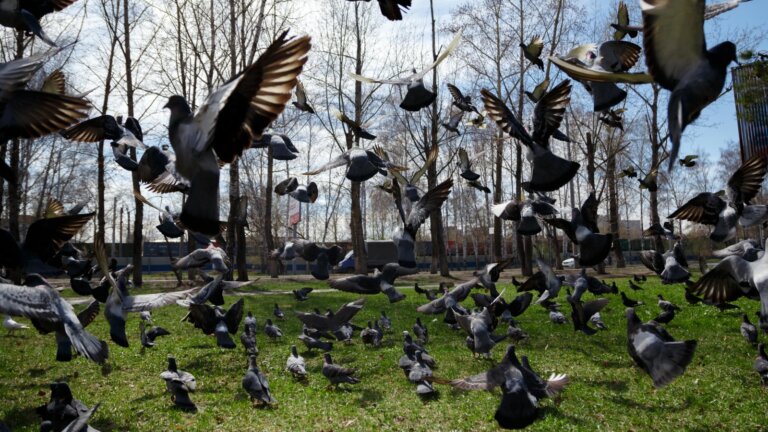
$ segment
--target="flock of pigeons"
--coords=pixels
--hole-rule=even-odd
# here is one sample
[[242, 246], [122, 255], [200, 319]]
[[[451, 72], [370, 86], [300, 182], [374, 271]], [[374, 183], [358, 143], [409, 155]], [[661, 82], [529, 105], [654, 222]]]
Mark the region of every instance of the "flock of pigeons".
[[[85, 330], [103, 307], [113, 344], [129, 348], [126, 325], [129, 312], [140, 313], [140, 344], [148, 348], [170, 332], [153, 325], [150, 310], [176, 304], [189, 310], [184, 319], [215, 339], [220, 348], [236, 348], [233, 336], [244, 323], [240, 338], [249, 363], [241, 384], [255, 404], [275, 404], [267, 379], [257, 365], [256, 320], [250, 312], [244, 319], [243, 299], [224, 309], [223, 291], [244, 285], [223, 280], [232, 264], [220, 246], [219, 179], [221, 166], [235, 161], [249, 148], [269, 148], [273, 158], [292, 161], [299, 153], [287, 135], [265, 132], [296, 93], [295, 107], [306, 114], [316, 113], [298, 79], [311, 48], [309, 36], [289, 38], [286, 32], [278, 36], [255, 62], [211, 93], [194, 113], [183, 96], [168, 98], [170, 148], [145, 146], [139, 121], [106, 115], [85, 119], [91, 106], [83, 96], [67, 95], [61, 70], [50, 74], [39, 89], [26, 88], [32, 77], [58, 49], [0, 65], [0, 96], [3, 100], [0, 133], [3, 139], [34, 138], [57, 132], [68, 140], [86, 142], [110, 141], [117, 165], [136, 174], [147, 189], [157, 193], [184, 193], [185, 199], [180, 213], [154, 205], [135, 190], [133, 195], [159, 211], [159, 231], [168, 239], [190, 234], [202, 247], [173, 261], [174, 270], [198, 268], [204, 286], [161, 294], [131, 295], [129, 288], [130, 265], [119, 270], [97, 238], [93, 251], [97, 264], [69, 242], [93, 216], [80, 205], [69, 210], [52, 200], [41, 219], [31, 224], [21, 244], [8, 231], [0, 230], [0, 242], [7, 252], [0, 259], [4, 274], [0, 287], [0, 312], [9, 331], [26, 328], [10, 317], [27, 317], [39, 332], [56, 334], [56, 361], [71, 361], [74, 352], [98, 364], [108, 361], [109, 345]], [[434, 292], [416, 287], [429, 301], [417, 309], [418, 313], [443, 315], [443, 322], [466, 333], [466, 345], [476, 356], [489, 357], [493, 347], [507, 338], [517, 341], [527, 336], [514, 319], [534, 303], [545, 308], [554, 324], [568, 322], [555, 300], [565, 284], [574, 329], [591, 337], [606, 326], [599, 313], [610, 301], [602, 296], [619, 293], [618, 288], [587, 275], [586, 268], [602, 264], [610, 251], [614, 236], [598, 232], [597, 203], [594, 193], [566, 219], [561, 217], [548, 194], [569, 183], [581, 166], [552, 152], [549, 139], [570, 140], [559, 130], [572, 90], [570, 79], [550, 88], [547, 80], [526, 95], [534, 104], [532, 130], [527, 130], [502, 99], [486, 89], [481, 90], [482, 114], [456, 85], [448, 85], [453, 111], [443, 126], [456, 134], [464, 113], [478, 114], [468, 125], [480, 126], [488, 116], [506, 133], [524, 145], [532, 169], [523, 187], [529, 197], [494, 205], [494, 216], [515, 222], [518, 233], [528, 236], [541, 232], [543, 222], [563, 231], [579, 249], [580, 276], [558, 277], [545, 261], [536, 260], [540, 271], [524, 282], [513, 281], [521, 293], [508, 304], [495, 287], [508, 261], [488, 265], [466, 282]], [[577, 47], [565, 55], [548, 59], [589, 91], [601, 120], [611, 127], [622, 128], [622, 111], [612, 109], [628, 95], [617, 83], [655, 83], [670, 91], [668, 114], [671, 144], [670, 170], [676, 160], [683, 131], [723, 89], [729, 63], [737, 60], [735, 45], [727, 41], [707, 50], [703, 30], [703, 20], [735, 7], [744, 0], [706, 7], [704, 1], [641, 0], [642, 26], [631, 26], [626, 5], [620, 4], [613, 40]], [[415, 244], [421, 224], [446, 201], [454, 184], [451, 178], [423, 192], [418, 181], [439, 156], [434, 147], [422, 167], [406, 178], [408, 168], [398, 165], [382, 147], [355, 147], [305, 176], [344, 166], [347, 179], [363, 183], [379, 175], [387, 179], [378, 187], [391, 194], [403, 226], [392, 237], [399, 258], [371, 275], [356, 275], [329, 281], [333, 289], [367, 295], [382, 293], [394, 304], [406, 297], [394, 287], [397, 277], [418, 273]], [[495, 417], [502, 428], [521, 428], [536, 420], [539, 400], [559, 394], [570, 380], [564, 374], [542, 379], [510, 344], [501, 363], [479, 375], [449, 381], [432, 375], [436, 362], [427, 351], [429, 331], [418, 317], [411, 333], [405, 332], [400, 366], [421, 396], [435, 393], [435, 382], [466, 390], [503, 390]], [[723, 260], [696, 281], [691, 281], [681, 240], [668, 224], [652, 226], [646, 234], [670, 238], [670, 251], [643, 251], [643, 263], [666, 283], [687, 283], [687, 299], [727, 309], [730, 301], [740, 297], [760, 299], [759, 326], [768, 332], [768, 259], [756, 241], [745, 241], [716, 252]], [[768, 170], [768, 159], [758, 156], [745, 162], [730, 178], [724, 193], [701, 192], [669, 217], [715, 226], [710, 237], [717, 242], [734, 239], [737, 225], [750, 227], [768, 221], [768, 207], [752, 203]], [[626, 309], [629, 356], [652, 377], [654, 387], [663, 387], [682, 374], [694, 355], [697, 341], [677, 341], [662, 327], [681, 309], [659, 296], [660, 314], [652, 321], [641, 323], [633, 309], [641, 304], [620, 293]], [[322, 372], [332, 386], [359, 383], [355, 370], [332, 362], [329, 338], [348, 343], [358, 330], [363, 343], [377, 347], [394, 325], [385, 313], [362, 329], [350, 321], [365, 306], [363, 299], [344, 304], [337, 312], [296, 313], [304, 325], [300, 339], [309, 350], [325, 350]], [[74, 398], [66, 383], [54, 383], [50, 403], [39, 409], [44, 430], [83, 431], [98, 405], [90, 409]], [[424, 86], [423, 77], [455, 51], [462, 38], [460, 30], [430, 66], [399, 80], [381, 80], [350, 74], [354, 80], [408, 86], [400, 108], [414, 113], [435, 103], [437, 95]], [[294, 238], [273, 252], [273, 257], [287, 261], [299, 257], [313, 264], [312, 275], [319, 280], [329, 279], [329, 269], [342, 260], [342, 248]], [[37, 20], [43, 15], [63, 8], [75, 1], [31, 0], [0, 10], [0, 24], [27, 31], [52, 45]], [[177, 406], [194, 411], [195, 376], [179, 369], [171, 356], [161, 377]], [[66, 271], [74, 291], [95, 299], [79, 313], [39, 274]], [[310, 204], [318, 198], [318, 185], [289, 178], [278, 183], [274, 192]], [[490, 193], [472, 169], [473, 158], [463, 148], [457, 153], [460, 176], [471, 187]], [[384, 16], [399, 21], [411, 0], [378, 0]], [[285, 368], [300, 380], [307, 377], [306, 363], [293, 345]], [[536, 36], [529, 44], [520, 44], [526, 59], [542, 69], [542, 40]], [[374, 140], [376, 136], [339, 111], [336, 116], [359, 140]], [[755, 368], [768, 383], [768, 358], [761, 343]], [[741, 330], [750, 343], [757, 343], [757, 330], [744, 314]], [[281, 339], [283, 331], [269, 318], [263, 330], [268, 338]], [[629, 72], [644, 51], [648, 73]], [[3, 161], [0, 176], [15, 183], [13, 171]], [[297, 301], [306, 300], [311, 288], [293, 291]], [[623, 40], [642, 32], [643, 47]], [[656, 183], [650, 172], [640, 184], [650, 189]], [[470, 310], [460, 304], [471, 295], [476, 307]], [[693, 167], [696, 156], [687, 156], [679, 164]], [[144, 151], [138, 160], [128, 155], [131, 148]], [[503, 334], [494, 334], [501, 321], [509, 325]], [[284, 320], [285, 314], [275, 304], [274, 317]], [[242, 204], [239, 219], [245, 224], [247, 212]], [[486, 288], [488, 294], [472, 293], [476, 287]], [[598, 298], [582, 300], [587, 291]], [[642, 289], [631, 280], [629, 288]]]

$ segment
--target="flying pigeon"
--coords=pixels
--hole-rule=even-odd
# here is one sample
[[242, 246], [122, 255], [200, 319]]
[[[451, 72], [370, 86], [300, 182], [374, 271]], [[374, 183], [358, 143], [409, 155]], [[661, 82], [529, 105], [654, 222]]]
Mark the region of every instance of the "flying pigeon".
[[209, 335], [213, 334], [216, 336], [217, 344], [220, 348], [232, 349], [236, 346], [230, 335], [236, 334], [238, 328], [243, 318], [244, 299], [241, 298], [226, 310], [219, 306], [212, 307], [205, 304], [190, 304], [189, 309], [189, 321], [197, 328], [202, 330], [204, 334]]
[[462, 32], [460, 30], [446, 48], [435, 60], [430, 66], [419, 72], [414, 69], [413, 74], [403, 79], [391, 80], [379, 80], [365, 77], [352, 73], [347, 74], [355, 80], [366, 83], [373, 83], [399, 85], [406, 85], [408, 90], [400, 106], [404, 110], [416, 112], [432, 104], [435, 100], [437, 95], [425, 88], [423, 81], [423, 77], [430, 71], [435, 68], [451, 54], [457, 47], [461, 39]]
[[278, 117], [291, 98], [292, 90], [306, 60], [310, 45], [310, 38], [306, 36], [289, 40], [285, 31], [266, 49], [256, 61], [225, 84], [213, 91], [194, 114], [187, 101], [181, 96], [176, 95], [171, 97], [165, 107], [170, 109], [169, 137], [176, 155], [176, 170], [191, 183], [180, 217], [181, 222], [189, 229], [208, 235], [214, 235], [220, 232], [218, 195], [219, 177], [219, 161], [230, 164], [251, 144], [252, 140], [259, 137], [273, 120]]
[[697, 345], [696, 340], [680, 341], [675, 341], [664, 328], [654, 322], [642, 323], [635, 313], [634, 308], [627, 308], [625, 312], [627, 319], [628, 351], [630, 355], [636, 364], [650, 375], [656, 388], [662, 388], [684, 373], [686, 368], [691, 361]]

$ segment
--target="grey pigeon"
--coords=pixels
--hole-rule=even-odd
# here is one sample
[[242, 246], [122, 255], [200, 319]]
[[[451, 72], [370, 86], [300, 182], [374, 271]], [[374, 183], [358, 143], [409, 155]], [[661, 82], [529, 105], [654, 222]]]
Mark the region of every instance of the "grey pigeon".
[[381, 316], [380, 314], [379, 322], [381, 326], [384, 331], [390, 331], [392, 328], [392, 322], [391, 320], [384, 311], [381, 311]]
[[80, 416], [84, 415], [88, 412], [88, 408], [79, 400], [75, 399], [69, 386], [66, 382], [55, 382], [50, 385], [50, 401], [46, 404], [35, 409], [36, 413], [42, 418], [41, 430], [61, 431], [71, 422], [77, 420]]
[[306, 334], [302, 334], [298, 336], [298, 339], [302, 341], [310, 352], [314, 349], [319, 349], [325, 351], [331, 351], [334, 345], [330, 342], [325, 342], [315, 338]]
[[368, 320], [368, 326], [362, 330], [360, 335], [362, 341], [364, 345], [371, 345], [378, 348], [381, 344], [383, 334], [378, 330], [374, 328], [372, 322]]
[[64, 9], [76, 1], [74, 0], [66, 1], [44, 0], [38, 0], [36, 1], [28, 1], [14, 2], [4, 5], [0, 14], [0, 24], [4, 27], [16, 30], [28, 35], [33, 34], [48, 45], [56, 47], [57, 45], [44, 31], [39, 21], [45, 16]]
[[[728, 256], [735, 255], [739, 256], [748, 261], [754, 261], [758, 259], [760, 254], [763, 250], [759, 242], [753, 239], [746, 239], [739, 242], [721, 249], [712, 252], [713, 257], [724, 258]], [[706, 271], [701, 272], [706, 274]]]
[[295, 92], [296, 100], [291, 103], [301, 111], [309, 113], [314, 115], [315, 112], [312, 106], [308, 103], [306, 92], [303, 85], [301, 81], [297, 81]]
[[161, 327], [154, 326], [147, 330], [143, 321], [140, 321], [139, 325], [140, 327], [140, 337], [141, 343], [143, 347], [148, 348], [155, 346], [155, 338], [162, 336], [169, 335], [171, 333]]
[[210, 264], [214, 270], [223, 273], [227, 273], [229, 259], [224, 250], [217, 246], [215, 242], [211, 242], [207, 247], [194, 250], [194, 251], [183, 257], [179, 258], [173, 262], [173, 267], [176, 269], [200, 268]]
[[360, 382], [360, 379], [354, 376], [357, 370], [353, 368], [346, 368], [333, 363], [330, 353], [324, 353], [324, 360], [322, 368], [322, 373], [329, 381], [329, 387], [332, 385], [337, 388], [339, 384], [349, 383], [350, 384], [356, 384]]
[[520, 202], [513, 200], [494, 205], [491, 208], [493, 214], [497, 217], [503, 220], [509, 220], [517, 222], [516, 229], [519, 234], [528, 236], [538, 234], [542, 229], [537, 219], [555, 216], [559, 212], [550, 204], [543, 200], [536, 199], [534, 200], [528, 199]]
[[285, 319], [285, 315], [284, 313], [277, 303], [275, 303], [273, 310], [273, 315], [277, 318], [282, 320]]
[[694, 340], [682, 341], [675, 341], [665, 329], [652, 321], [647, 323], [642, 323], [635, 313], [633, 308], [626, 308], [628, 345], [629, 354], [638, 366], [647, 372], [651, 377], [655, 388], [662, 388], [684, 373], [685, 369], [691, 361], [698, 342]]
[[[81, 414], [62, 430], [62, 432], [99, 432], [98, 430], [88, 425], [88, 423], [100, 406], [100, 403], [96, 403], [92, 408]], [[42, 427], [40, 431], [45, 432]]]
[[710, 240], [717, 242], [729, 241], [735, 237], [737, 224], [747, 227], [757, 225], [765, 221], [768, 208], [764, 205], [749, 204], [759, 192], [768, 169], [768, 158], [762, 155], [756, 155], [743, 163], [730, 177], [725, 188], [725, 197], [720, 193], [703, 192], [697, 195], [672, 213], [668, 218], [686, 220], [715, 227], [710, 234]]
[[552, 323], [557, 324], [566, 324], [567, 322], [566, 318], [563, 313], [554, 308], [553, 308], [549, 310], [549, 318]]
[[681, 243], [677, 241], [670, 250], [663, 254], [653, 250], [647, 250], [641, 251], [640, 257], [641, 261], [646, 267], [655, 272], [660, 276], [663, 284], [681, 283], [690, 278], [690, 274], [687, 268], [687, 263]]
[[581, 209], [572, 208], [572, 217], [570, 221], [558, 218], [545, 219], [546, 222], [563, 231], [573, 243], [579, 245], [580, 253], [578, 259], [579, 265], [583, 267], [589, 267], [597, 265], [603, 262], [610, 252], [613, 242], [613, 234], [600, 234], [596, 221], [598, 201], [596, 199], [594, 192], [592, 192], [582, 205]]
[[291, 352], [288, 357], [286, 363], [286, 370], [292, 374], [296, 378], [302, 380], [307, 378], [307, 373], [304, 358], [299, 355], [294, 344], [291, 348]]
[[242, 380], [242, 387], [248, 394], [253, 405], [262, 404], [272, 405], [278, 402], [271, 395], [268, 381], [256, 364], [256, 357], [252, 355], [249, 358], [249, 365], [245, 375]]
[[316, 175], [328, 170], [343, 166], [347, 167], [345, 177], [350, 180], [362, 182], [371, 179], [377, 174], [386, 175], [387, 164], [374, 152], [369, 150], [365, 150], [358, 147], [355, 147], [343, 153], [335, 159], [316, 169], [303, 173], [303, 175]]
[[762, 342], [758, 346], [758, 355], [754, 363], [754, 370], [758, 373], [761, 378], [761, 381], [764, 386], [768, 386], [768, 356], [765, 351], [765, 346]]
[[763, 254], [757, 261], [749, 262], [738, 256], [729, 256], [724, 259], [692, 285], [687, 288], [692, 294], [699, 296], [708, 304], [723, 305], [738, 298], [745, 296], [754, 299], [760, 299], [761, 307], [758, 313], [760, 326], [764, 331], [768, 331], [768, 254]]
[[188, 372], [177, 369], [176, 359], [172, 356], [168, 356], [168, 369], [159, 376], [165, 381], [167, 390], [171, 393], [171, 399], [177, 407], [184, 410], [193, 411], [197, 410], [196, 406], [189, 397], [189, 393], [196, 391], [196, 380], [194, 376]]
[[259, 138], [269, 124], [279, 116], [291, 98], [293, 88], [306, 60], [310, 45], [310, 38], [306, 36], [292, 39], [284, 32], [266, 49], [256, 61], [226, 83], [212, 92], [194, 114], [184, 97], [177, 95], [170, 97], [165, 107], [170, 109], [169, 137], [177, 158], [176, 170], [191, 183], [180, 217], [181, 222], [189, 229], [207, 235], [214, 235], [220, 232], [219, 213], [219, 161], [230, 163], [251, 145], [252, 139]]
[[273, 324], [272, 319], [267, 319], [265, 324], [264, 331], [267, 336], [274, 341], [275, 340], [282, 338], [283, 334], [281, 329], [277, 325]]
[[756, 345], [758, 341], [758, 333], [757, 329], [750, 321], [746, 314], [742, 314], [742, 322], [740, 326], [740, 332], [747, 342], [753, 345]]
[[308, 296], [313, 290], [313, 288], [306, 287], [296, 290], [292, 290], [292, 292], [297, 301], [304, 301], [308, 300]]
[[471, 96], [467, 95], [465, 96], [456, 86], [449, 83], [446, 85], [453, 100], [452, 105], [458, 108], [463, 112], [478, 112], [477, 108], [472, 104], [471, 100]]
[[672, 145], [669, 167], [670, 171], [678, 157], [682, 134], [688, 124], [696, 120], [703, 109], [718, 98], [724, 86], [728, 67], [731, 62], [738, 62], [736, 47], [732, 42], [723, 42], [707, 50], [704, 32], [704, 21], [706, 5], [704, 0], [688, 1], [683, 3], [653, 0], [642, 0], [641, 5], [643, 20], [643, 33], [644, 51], [647, 67], [655, 82], [671, 92], [668, 104], [668, 127]]
[[390, 303], [395, 303], [405, 299], [405, 295], [395, 289], [394, 284], [397, 277], [418, 273], [418, 269], [414, 267], [413, 268], [405, 267], [397, 263], [389, 263], [384, 265], [381, 271], [375, 268], [373, 276], [363, 275], [355, 275], [330, 281], [328, 286], [341, 291], [371, 295], [376, 294], [380, 292], [386, 295]]
[[260, 139], [254, 139], [249, 148], [269, 148], [271, 151], [271, 156], [273, 160], [290, 161], [296, 159], [299, 153], [298, 149], [294, 146], [293, 141], [287, 135], [278, 133], [264, 133]]
[[666, 311], [672, 310], [677, 311], [681, 311], [682, 309], [678, 306], [664, 299], [663, 295], [658, 293], [657, 297], [658, 301], [658, 305], [661, 310]]
[[280, 196], [284, 196], [287, 195], [303, 203], [313, 203], [316, 201], [319, 192], [316, 183], [311, 182], [307, 185], [301, 185], [295, 177], [291, 177], [277, 184], [274, 189], [275, 193]]
[[241, 342], [245, 350], [247, 355], [258, 355], [259, 351], [257, 345], [256, 336], [254, 328], [250, 326], [245, 325], [241, 334], [240, 337]]
[[[65, 361], [71, 358], [70, 346], [86, 358], [97, 363], [103, 363], [107, 360], [109, 353], [107, 344], [85, 330], [82, 322], [71, 304], [63, 299], [55, 289], [46, 283], [33, 286], [21, 286], [9, 284], [0, 284], [0, 314], [15, 316], [21, 316], [31, 319], [33, 324], [41, 331], [46, 328], [51, 328], [43, 333], [52, 331], [56, 332], [58, 350], [56, 358]], [[90, 306], [83, 317], [89, 322], [93, 320], [95, 314]], [[98, 313], [98, 304], [92, 305]]]
[[417, 350], [414, 354], [414, 362], [409, 370], [408, 377], [409, 381], [416, 384], [416, 393], [421, 396], [429, 395], [435, 392], [434, 388], [431, 382], [432, 376], [432, 371], [428, 365], [426, 365], [422, 357], [422, 352]]
[[415, 241], [419, 229], [425, 220], [435, 211], [439, 211], [451, 192], [453, 184], [452, 178], [444, 181], [425, 193], [411, 208], [407, 215], [404, 211], [402, 205], [399, 192], [399, 187], [397, 182], [393, 183], [393, 187], [396, 191], [395, 196], [395, 203], [404, 226], [402, 230], [396, 232], [392, 239], [397, 248], [398, 264], [404, 267], [411, 268], [416, 267], [415, 246]]
[[590, 322], [595, 325], [595, 327], [599, 329], [600, 330], [607, 330], [607, 327], [603, 321], [599, 312], [597, 312], [590, 318]]
[[298, 319], [303, 322], [306, 326], [319, 331], [333, 331], [337, 330], [350, 321], [363, 307], [366, 299], [358, 299], [358, 300], [344, 304], [330, 317], [317, 313], [312, 313], [296, 312]]
[[249, 328], [254, 331], [252, 332], [257, 334], [258, 330], [258, 326], [256, 318], [253, 315], [251, 311], [249, 311], [243, 321], [244, 328]]
[[422, 323], [418, 316], [415, 323], [412, 328], [417, 341], [421, 344], [426, 344], [429, 340], [429, 335], [428, 328], [424, 325]]
[[495, 418], [502, 428], [522, 428], [533, 423], [538, 414], [538, 400], [546, 398], [551, 398], [562, 392], [569, 380], [565, 374], [552, 375], [545, 381], [532, 370], [524, 356], [522, 364], [517, 357], [514, 345], [509, 345], [503, 359], [499, 364], [488, 370], [479, 374], [451, 381], [449, 385], [461, 390], [490, 391], [500, 386], [502, 390], [502, 397], [501, 402], [495, 414]]
[[189, 310], [189, 321], [197, 328], [201, 329], [205, 335], [215, 334], [218, 347], [234, 350], [236, 346], [230, 335], [234, 335], [237, 331], [243, 316], [244, 299], [241, 298], [226, 311], [222, 307], [196, 304], [191, 304]]

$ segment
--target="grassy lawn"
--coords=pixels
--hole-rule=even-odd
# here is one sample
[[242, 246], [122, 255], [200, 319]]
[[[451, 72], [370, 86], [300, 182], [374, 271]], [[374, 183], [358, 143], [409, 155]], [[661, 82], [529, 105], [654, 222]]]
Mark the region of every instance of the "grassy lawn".
[[[310, 300], [298, 304], [290, 294], [245, 296], [246, 310], [253, 311], [260, 323], [258, 364], [268, 377], [277, 406], [270, 409], [253, 409], [240, 384], [248, 363], [236, 335], [237, 350], [217, 349], [214, 337], [207, 337], [187, 323], [178, 322], [186, 310], [173, 305], [153, 313], [155, 323], [169, 330], [173, 335], [158, 339], [155, 348], [143, 350], [139, 341], [138, 314], [130, 314], [128, 325], [131, 348], [122, 348], [110, 342], [109, 368], [102, 368], [79, 357], [69, 363], [56, 363], [54, 335], [42, 336], [30, 329], [13, 337], [0, 336], [0, 418], [15, 431], [37, 431], [39, 423], [33, 409], [48, 402], [48, 382], [67, 379], [76, 397], [88, 405], [103, 402], [91, 425], [103, 431], [240, 430], [497, 430], [493, 414], [499, 399], [498, 392], [460, 392], [440, 385], [438, 398], [422, 402], [397, 365], [401, 353], [402, 331], [411, 329], [416, 317], [415, 307], [425, 300], [406, 287], [406, 300], [391, 306], [383, 295], [370, 297], [353, 322], [361, 326], [384, 310], [393, 320], [394, 332], [386, 335], [384, 345], [378, 349], [364, 347], [357, 336], [351, 346], [334, 342], [333, 361], [358, 368], [362, 383], [341, 391], [326, 390], [327, 380], [321, 375], [322, 355], [308, 353], [296, 338], [302, 326], [291, 311], [334, 308], [359, 296], [336, 292], [310, 294]], [[609, 329], [590, 338], [566, 326], [551, 325], [545, 310], [534, 305], [518, 319], [531, 338], [518, 344], [518, 355], [528, 355], [534, 368], [544, 377], [554, 372], [568, 373], [572, 381], [558, 401], [543, 401], [541, 418], [530, 430], [768, 430], [768, 390], [761, 387], [752, 366], [756, 352], [739, 334], [740, 311], [723, 312], [703, 305], [689, 306], [684, 302], [682, 286], [661, 286], [655, 277], [644, 284], [644, 291], [628, 291], [626, 279], [617, 280], [620, 289], [626, 289], [629, 296], [648, 303], [637, 308], [640, 319], [649, 320], [659, 312], [655, 302], [658, 292], [685, 309], [666, 327], [676, 339], [698, 339], [698, 350], [686, 374], [661, 391], [653, 390], [650, 377], [634, 366], [627, 352], [624, 307], [616, 295], [602, 315]], [[477, 373], [489, 367], [490, 361], [473, 359], [464, 344], [464, 334], [447, 329], [440, 318], [423, 320], [429, 327], [431, 340], [427, 347], [440, 364], [434, 375], [453, 378]], [[159, 374], [165, 369], [167, 354], [176, 355], [180, 368], [195, 374], [199, 390], [191, 395], [200, 410], [194, 414], [175, 410]], [[290, 345], [295, 343], [307, 361], [310, 378], [307, 385], [296, 382], [284, 369]], [[287, 336], [280, 342], [270, 342], [263, 334], [263, 324], [277, 301], [289, 317], [278, 324]], [[286, 290], [304, 286], [325, 287], [323, 283], [273, 282], [263, 277], [255, 289]], [[88, 329], [108, 341], [108, 328], [102, 314]], [[759, 304], [745, 300], [737, 303], [753, 317]], [[506, 344], [498, 345], [492, 355], [496, 362], [502, 357]], [[506, 299], [515, 297], [514, 289], [507, 289]], [[564, 304], [564, 291], [557, 300]], [[228, 305], [237, 297], [227, 297]]]

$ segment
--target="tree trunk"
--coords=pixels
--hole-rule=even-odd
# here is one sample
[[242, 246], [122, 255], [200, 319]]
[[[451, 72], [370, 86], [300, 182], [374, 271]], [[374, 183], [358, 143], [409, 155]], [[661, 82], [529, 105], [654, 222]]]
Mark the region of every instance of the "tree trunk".
[[275, 248], [274, 238], [272, 234], [272, 213], [273, 167], [274, 163], [271, 145], [267, 147], [267, 171], [265, 192], [264, 199], [264, 218], [263, 222], [264, 228], [264, 238], [265, 256], [267, 260], [267, 270], [271, 278], [278, 278], [278, 263], [276, 259], [271, 258], [271, 253]]
[[[15, 239], [20, 240], [19, 217], [20, 219], [20, 192], [19, 183], [23, 181], [22, 171], [19, 165], [20, 151], [20, 143], [18, 139], [11, 140], [10, 159], [10, 167], [12, 171], [16, 176], [16, 182], [9, 182], [8, 193], [9, 227], [9, 231]], [[23, 57], [24, 53], [24, 31], [16, 31], [16, 48], [15, 59], [19, 59]]]
[[[432, 247], [433, 263], [436, 257], [439, 270], [441, 276], [446, 277], [450, 276], [445, 244], [442, 209], [438, 209], [430, 214], [430, 227]], [[433, 101], [431, 115], [431, 122], [430, 151], [439, 147], [438, 134], [438, 130], [439, 116], [437, 103]], [[438, 54], [436, 49], [434, 7], [433, 6], [433, 0], [430, 0], [431, 23], [432, 39], [432, 49], [433, 59], [437, 59]], [[427, 177], [428, 181], [428, 186], [430, 190], [437, 185], [437, 171], [434, 162], [428, 169]], [[433, 68], [432, 73], [432, 92], [438, 94], [438, 83], [437, 68]], [[429, 155], [428, 151], [425, 155]]]
[[620, 227], [618, 199], [617, 190], [616, 167], [616, 152], [611, 147], [606, 164], [606, 173], [608, 186], [609, 204], [609, 213], [610, 233], [612, 233], [614, 238], [613, 251], [615, 259], [615, 268], [624, 268], [626, 265], [623, 253], [621, 249], [620, 236]]
[[[355, 260], [355, 271], [359, 274], [367, 274], [367, 252], [365, 246], [365, 242], [362, 217], [362, 212], [360, 200], [360, 182], [352, 182], [351, 183], [351, 202], [350, 229]], [[355, 3], [355, 34], [356, 44], [355, 71], [358, 75], [362, 74], [363, 65], [362, 54], [362, 43], [360, 31], [359, 3]], [[358, 124], [362, 124], [362, 110], [363, 106], [362, 93], [362, 83], [359, 81], [355, 81], [354, 108], [354, 121]], [[359, 146], [359, 137], [353, 137], [352, 132], [350, 130], [346, 136], [347, 149], [351, 149], [353, 146]]]
[[[652, 115], [651, 126], [651, 144], [652, 158], [651, 169], [655, 169], [659, 168], [660, 162], [660, 156], [661, 144], [659, 134], [658, 103], [660, 88], [657, 84], [653, 84], [653, 98], [651, 108]], [[660, 219], [658, 209], [658, 191], [653, 191], [649, 193], [649, 200], [651, 224], [660, 224]], [[663, 240], [661, 236], [655, 236], [654, 241], [654, 246], [657, 251], [662, 251], [666, 250]]]
[[[142, 272], [143, 238], [143, 203], [137, 199], [134, 199], [135, 209], [133, 235], [132, 263], [134, 267], [133, 274], [133, 284], [140, 287], [143, 283]], [[132, 65], [130, 42], [129, 0], [123, 0], [124, 47], [125, 63], [126, 101], [128, 116], [134, 118], [134, 89], [132, 77]], [[140, 188], [138, 172], [132, 172], [132, 179], [133, 189], [138, 191]], [[136, 161], [136, 148], [131, 148], [129, 153], [132, 160]]]

